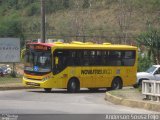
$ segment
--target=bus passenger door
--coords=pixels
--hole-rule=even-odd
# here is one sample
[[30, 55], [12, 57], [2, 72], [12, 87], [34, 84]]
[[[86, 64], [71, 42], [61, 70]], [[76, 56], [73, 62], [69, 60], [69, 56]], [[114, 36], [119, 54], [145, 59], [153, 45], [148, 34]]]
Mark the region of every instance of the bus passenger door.
[[68, 55], [68, 51], [62, 50], [56, 50], [53, 55], [53, 73], [55, 76], [55, 81], [56, 87], [61, 88], [65, 88], [66, 86], [66, 82], [68, 78], [68, 73], [66, 69], [67, 67], [67, 63], [68, 57], [67, 59]]

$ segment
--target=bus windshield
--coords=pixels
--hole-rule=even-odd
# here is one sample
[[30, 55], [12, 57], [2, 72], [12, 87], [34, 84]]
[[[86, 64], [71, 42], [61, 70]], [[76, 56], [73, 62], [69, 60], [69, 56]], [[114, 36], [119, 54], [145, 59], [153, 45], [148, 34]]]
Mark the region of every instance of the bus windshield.
[[39, 51], [28, 51], [27, 53], [26, 51], [25, 58], [25, 65], [24, 69], [26, 72], [39, 73], [47, 73], [51, 71], [51, 53], [42, 51], [41, 52]]

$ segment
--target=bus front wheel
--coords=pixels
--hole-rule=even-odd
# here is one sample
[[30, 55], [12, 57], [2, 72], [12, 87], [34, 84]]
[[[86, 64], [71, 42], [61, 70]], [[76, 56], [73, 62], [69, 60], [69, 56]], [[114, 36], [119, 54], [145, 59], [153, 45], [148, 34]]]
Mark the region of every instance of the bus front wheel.
[[78, 80], [74, 78], [73, 78], [69, 80], [67, 87], [67, 91], [71, 93], [75, 93], [79, 91], [80, 89], [80, 85]]
[[111, 88], [113, 90], [122, 89], [122, 87], [123, 87], [121, 78], [117, 77], [112, 81]]
[[51, 92], [51, 88], [44, 88], [44, 91], [48, 93]]

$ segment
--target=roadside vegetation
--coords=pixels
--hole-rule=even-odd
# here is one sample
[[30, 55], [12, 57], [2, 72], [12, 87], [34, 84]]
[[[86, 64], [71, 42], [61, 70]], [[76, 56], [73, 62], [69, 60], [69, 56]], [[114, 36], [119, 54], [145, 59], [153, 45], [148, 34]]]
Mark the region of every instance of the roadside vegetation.
[[21, 78], [16, 77], [18, 78], [8, 77], [0, 77], [0, 85], [10, 84], [15, 83], [22, 83], [22, 82]]

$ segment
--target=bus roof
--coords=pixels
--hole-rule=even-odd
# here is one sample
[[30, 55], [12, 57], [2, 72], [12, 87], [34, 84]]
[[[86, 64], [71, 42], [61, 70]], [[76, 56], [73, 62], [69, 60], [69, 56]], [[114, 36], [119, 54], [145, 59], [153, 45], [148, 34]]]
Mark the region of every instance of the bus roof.
[[75, 42], [69, 43], [56, 42], [54, 43], [28, 43], [30, 44], [45, 45], [43, 46], [54, 47], [64, 49], [119, 49], [123, 50], [127, 49], [134, 50], [138, 48], [135, 46], [128, 45], [114, 44], [107, 43], [99, 44], [88, 43], [90, 42], [86, 43], [78, 42], [73, 43]]

